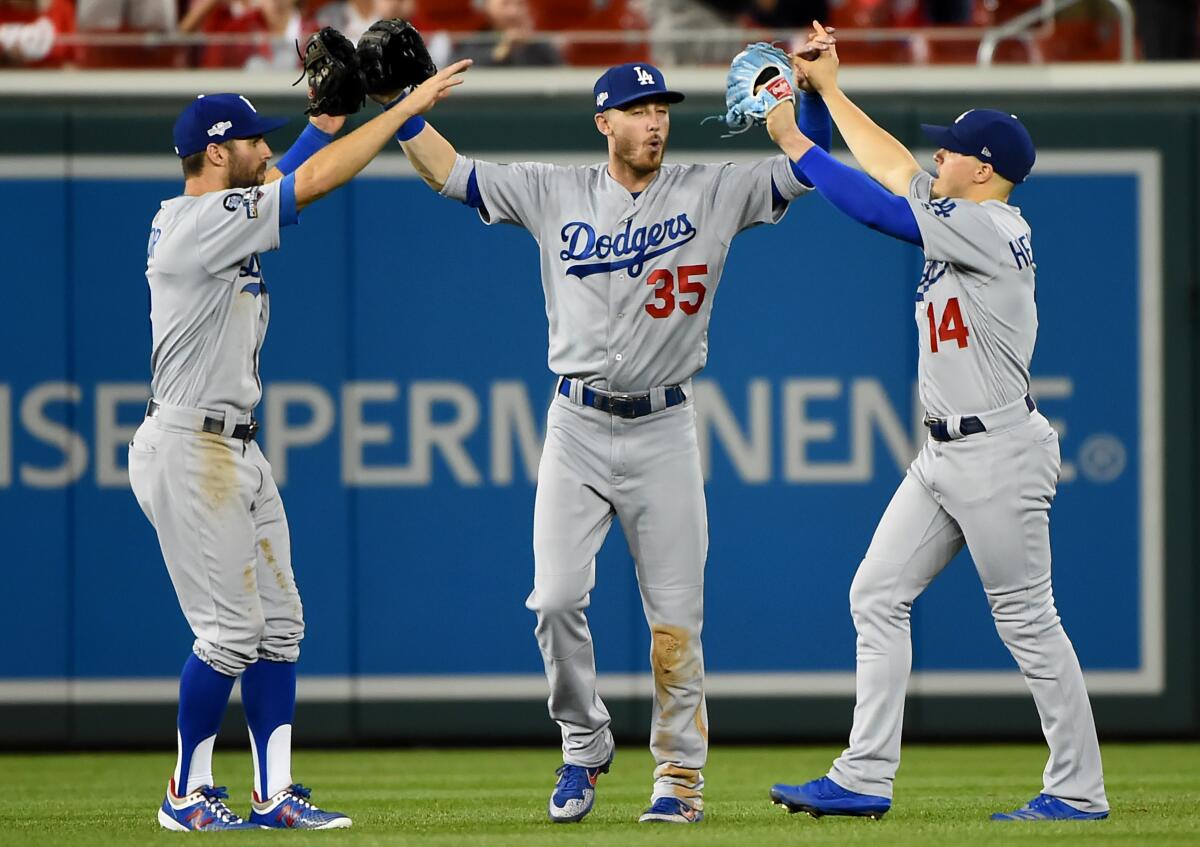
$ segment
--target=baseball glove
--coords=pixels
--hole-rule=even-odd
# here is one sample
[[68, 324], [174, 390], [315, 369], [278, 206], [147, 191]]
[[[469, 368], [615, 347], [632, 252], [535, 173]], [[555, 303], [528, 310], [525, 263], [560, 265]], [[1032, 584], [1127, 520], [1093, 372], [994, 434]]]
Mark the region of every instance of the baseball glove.
[[437, 73], [437, 69], [418, 31], [412, 24], [400, 19], [378, 20], [360, 37], [357, 47], [358, 62], [364, 73], [368, 94], [394, 94], [420, 84]]
[[[792, 71], [790, 56], [779, 48], [762, 41], [749, 45], [733, 59], [727, 77], [726, 103], [727, 109], [724, 119], [733, 134], [744, 132], [754, 126], [764, 124], [768, 113], [783, 101], [796, 101], [791, 79]], [[761, 90], [755, 91], [761, 85]]]
[[361, 109], [365, 100], [366, 85], [353, 42], [331, 27], [325, 27], [307, 39], [303, 54], [305, 72], [308, 82], [309, 105], [304, 113], [310, 115], [324, 114], [334, 116], [353, 114]]

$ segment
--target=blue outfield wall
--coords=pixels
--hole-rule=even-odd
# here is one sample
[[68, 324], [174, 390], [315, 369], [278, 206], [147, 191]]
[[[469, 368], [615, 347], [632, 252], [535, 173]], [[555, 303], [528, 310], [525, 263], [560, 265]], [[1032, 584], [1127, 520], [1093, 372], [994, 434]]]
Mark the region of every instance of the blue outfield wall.
[[[263, 264], [273, 315], [261, 366], [265, 385], [262, 442], [281, 482], [308, 624], [301, 673], [331, 677], [402, 676], [540, 675], [531, 614], [523, 606], [532, 576], [531, 525], [535, 468], [553, 377], [546, 369], [546, 322], [533, 239], [516, 227], [484, 227], [470, 209], [438, 197], [411, 177], [364, 178], [310, 208]], [[734, 242], [710, 327], [710, 363], [698, 385], [711, 534], [705, 631], [707, 664], [722, 693], [851, 693], [855, 640], [846, 597], [854, 569], [923, 432], [913, 394], [917, 350], [912, 297], [921, 268], [920, 251], [858, 227], [815, 196], [798, 200], [780, 225], [749, 230]], [[0, 212], [9, 270], [0, 355], [0, 519], [9, 599], [0, 638], [22, 647], [0, 654], [0, 701], [36, 681], [170, 678], [191, 643], [150, 529], [127, 488], [124, 444], [141, 417], [149, 379], [148, 297], [143, 271], [148, 226], [160, 200], [180, 190], [175, 178], [58, 177], [2, 179]], [[1041, 331], [1033, 366], [1038, 404], [1063, 434], [1064, 478], [1051, 516], [1059, 610], [1097, 693], [1157, 693], [1163, 689], [1162, 525], [1159, 172], [1155, 154], [1119, 152], [1057, 157], [1052, 151], [1015, 197], [1033, 226]], [[996, 637], [978, 579], [965, 552], [934, 584], [913, 610], [914, 666], [932, 692], [970, 694], [1021, 689], [1015, 666]], [[618, 527], [601, 554], [590, 614], [603, 674], [644, 674], [649, 645], [630, 560]]]

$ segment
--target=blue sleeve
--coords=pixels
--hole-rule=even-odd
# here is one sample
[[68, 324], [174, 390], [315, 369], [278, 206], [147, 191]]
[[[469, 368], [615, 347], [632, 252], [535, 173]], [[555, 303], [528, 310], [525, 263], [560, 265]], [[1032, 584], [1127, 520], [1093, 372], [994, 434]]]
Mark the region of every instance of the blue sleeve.
[[[797, 124], [802, 133], [822, 150], [828, 153], [831, 149], [832, 139], [832, 122], [828, 109], [823, 100], [818, 94], [800, 91]], [[802, 184], [811, 188], [813, 185], [796, 162], [792, 162], [792, 170], [796, 177]]]
[[295, 173], [289, 173], [281, 179], [280, 194], [279, 223], [280, 227], [295, 225], [298, 221], [298, 212], [295, 191]]
[[[773, 177], [772, 176], [771, 186], [773, 202], [773, 206], [777, 207], [786, 203], [787, 202], [776, 185]], [[811, 186], [805, 179], [800, 179], [804, 184]], [[795, 173], [795, 167], [794, 163], [791, 163], [794, 171]]]
[[[802, 133], [821, 149], [829, 153], [832, 142], [832, 123], [830, 114], [823, 100], [818, 94], [801, 91], [799, 95], [799, 101], [797, 113], [797, 124]], [[807, 187], [812, 188], [812, 184], [796, 162], [791, 162], [792, 170], [799, 182]], [[786, 202], [772, 180], [773, 201], [776, 206]]]
[[890, 193], [864, 173], [840, 163], [824, 150], [815, 147], [806, 152], [795, 165], [799, 165], [817, 190], [834, 206], [853, 219], [875, 230], [918, 246], [923, 246], [919, 228], [911, 207], [906, 198]]
[[823, 150], [827, 152], [831, 151], [832, 137], [832, 123], [830, 114], [823, 100], [818, 94], [800, 91], [797, 124], [802, 133]]
[[462, 202], [469, 207], [476, 209], [482, 209], [485, 205], [480, 191], [478, 185], [476, 170], [473, 168], [468, 178], [466, 196]]
[[309, 123], [286, 153], [280, 158], [275, 167], [285, 176], [291, 174], [314, 154], [325, 147], [332, 141], [334, 136], [321, 130], [314, 125]]

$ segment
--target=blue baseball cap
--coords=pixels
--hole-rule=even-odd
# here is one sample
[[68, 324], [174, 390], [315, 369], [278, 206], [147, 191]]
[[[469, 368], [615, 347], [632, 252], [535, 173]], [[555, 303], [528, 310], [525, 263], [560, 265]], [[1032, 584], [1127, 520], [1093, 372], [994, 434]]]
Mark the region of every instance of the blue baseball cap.
[[1024, 181], [1032, 169], [1036, 156], [1036, 150], [1028, 132], [1015, 115], [988, 109], [973, 109], [961, 114], [951, 126], [920, 125], [926, 136], [941, 148], [962, 154], [970, 155], [992, 165], [996, 172], [1015, 184]]
[[198, 95], [181, 113], [174, 124], [173, 133], [175, 152], [181, 158], [203, 151], [209, 143], [219, 143], [232, 139], [244, 139], [266, 134], [285, 125], [288, 118], [262, 118], [247, 98], [241, 95], [230, 93]]
[[609, 108], [622, 108], [640, 100], [657, 99], [671, 104], [684, 100], [684, 94], [667, 89], [662, 71], [652, 65], [645, 63], [628, 63], [609, 68], [594, 84], [593, 92], [597, 114]]

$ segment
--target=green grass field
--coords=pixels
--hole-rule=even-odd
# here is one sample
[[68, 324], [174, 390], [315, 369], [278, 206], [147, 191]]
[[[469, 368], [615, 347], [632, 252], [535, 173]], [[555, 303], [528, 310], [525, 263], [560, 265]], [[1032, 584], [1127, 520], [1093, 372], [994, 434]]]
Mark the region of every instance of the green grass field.
[[[1033, 745], [911, 746], [906, 749], [892, 811], [880, 821], [788, 815], [766, 799], [771, 782], [799, 782], [823, 774], [838, 747], [714, 747], [706, 770], [706, 821], [693, 827], [637, 825], [636, 818], [648, 800], [652, 762], [646, 750], [624, 748], [609, 775], [601, 778], [596, 809], [582, 824], [556, 825], [546, 821], [545, 805], [559, 759], [556, 750], [301, 751], [296, 754], [294, 777], [315, 788], [314, 800], [353, 816], [354, 829], [319, 833], [250, 832], [217, 836], [229, 840], [274, 841], [299, 838], [362, 845], [635, 845], [689, 843], [711, 845], [863, 844], [904, 845], [1033, 843], [1044, 840], [1067, 844], [1200, 844], [1200, 744], [1109, 744], [1104, 747], [1106, 781], [1113, 813], [1108, 821], [1072, 823], [992, 823], [988, 814], [1022, 804], [1037, 792], [1046, 751]], [[167, 754], [0, 755], [0, 845], [95, 845], [167, 842], [188, 836], [160, 831], [154, 817], [174, 758]], [[216, 754], [215, 773], [230, 787], [233, 809], [246, 813], [251, 782], [248, 751], [229, 751]]]

